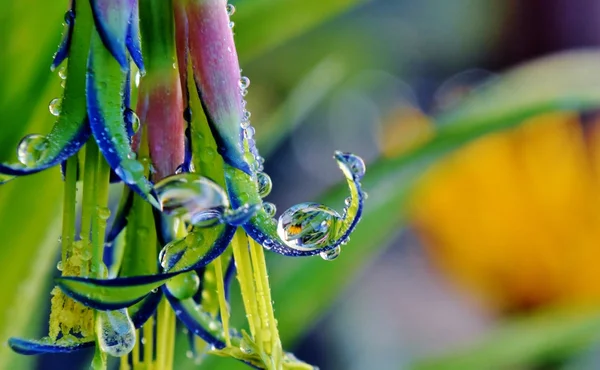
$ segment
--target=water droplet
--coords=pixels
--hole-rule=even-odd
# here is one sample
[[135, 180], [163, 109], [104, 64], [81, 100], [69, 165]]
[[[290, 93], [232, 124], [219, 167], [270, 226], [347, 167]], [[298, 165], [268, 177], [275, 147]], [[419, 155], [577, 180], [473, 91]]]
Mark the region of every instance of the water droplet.
[[28, 167], [35, 166], [38, 162], [43, 156], [48, 147], [48, 142], [45, 136], [36, 134], [32, 134], [24, 137], [20, 142], [17, 149], [17, 155], [19, 162]]
[[194, 357], [194, 353], [190, 350], [186, 351], [186, 356], [188, 359], [192, 359]]
[[112, 356], [118, 357], [126, 355], [131, 352], [136, 342], [136, 338], [135, 327], [128, 314], [126, 309], [111, 311], [97, 311], [96, 324], [96, 329], [98, 337], [98, 344], [103, 351]]
[[244, 136], [248, 139], [250, 139], [254, 137], [255, 133], [255, 128], [251, 126], [248, 126], [244, 131]]
[[261, 198], [263, 198], [270, 194], [270, 193], [272, 189], [272, 181], [270, 177], [270, 176], [263, 172], [259, 172], [256, 176], [256, 180], [258, 191], [259, 194]]
[[235, 24], [232, 20], [228, 25], [230, 29], [233, 29], [235, 25]]
[[51, 114], [55, 116], [59, 116], [60, 115], [61, 107], [62, 100], [59, 98], [55, 98], [51, 100], [48, 107]]
[[241, 90], [247, 90], [250, 85], [250, 80], [248, 77], [242, 76], [239, 82], [239, 86]]
[[274, 217], [276, 213], [276, 206], [272, 203], [268, 202], [264, 202], [266, 203], [263, 203], [263, 209], [267, 214], [270, 217]]
[[250, 111], [244, 110], [243, 113], [243, 120], [248, 121], [251, 117], [251, 113]]
[[366, 170], [366, 166], [362, 158], [350, 153], [345, 153], [337, 151], [334, 156], [343, 166], [349, 170], [353, 177], [357, 179], [361, 179], [365, 174]]
[[155, 190], [162, 207], [165, 214], [177, 217], [181, 217], [184, 221], [200, 226], [209, 226], [216, 223], [229, 205], [227, 196], [225, 192], [219, 185], [208, 179], [193, 173], [184, 173], [171, 176], [164, 179], [155, 185]]
[[97, 210], [98, 217], [103, 220], [107, 220], [110, 218], [111, 212], [109, 208], [105, 207], [99, 207]]
[[328, 261], [332, 261], [339, 257], [339, 256], [341, 252], [341, 249], [338, 245], [338, 247], [331, 249], [327, 251], [321, 252], [320, 255], [324, 260]]
[[247, 96], [248, 92], [248, 90], [241, 90], [241, 94], [243, 98], [244, 97]]
[[364, 200], [367, 200], [369, 196], [367, 192], [363, 191], [362, 194]]
[[60, 84], [60, 86], [64, 89], [66, 86], [66, 80], [62, 80]]
[[222, 221], [228, 224], [239, 226], [245, 223], [260, 209], [260, 205], [256, 205], [250, 206], [247, 204], [234, 210], [229, 210], [223, 215]]
[[234, 14], [236, 9], [234, 5], [232, 4], [227, 4], [226, 8], [227, 12], [228, 15], [231, 16]]
[[138, 161], [134, 159], [127, 158], [122, 160], [119, 167], [114, 172], [127, 184], [133, 184], [140, 180], [144, 175], [144, 168], [142, 164]]
[[139, 87], [140, 82], [141, 78], [141, 73], [138, 71], [135, 76], [135, 86], [138, 87]]
[[250, 127], [251, 123], [250, 121], [243, 121], [240, 123], [240, 127], [245, 130], [246, 129]]
[[59, 75], [60, 79], [65, 80], [67, 77], [66, 70], [66, 66], [63, 66], [59, 69], [58, 73], [58, 77]]
[[170, 293], [175, 297], [180, 300], [188, 299], [194, 296], [198, 290], [200, 283], [200, 279], [195, 271], [188, 271], [190, 272], [183, 273], [176, 276], [167, 282], [167, 287]]
[[80, 258], [85, 261], [87, 261], [91, 260], [92, 257], [92, 253], [90, 249], [88, 248], [84, 248], [86, 249], [83, 249], [80, 255]]
[[288, 246], [300, 250], [312, 250], [322, 248], [330, 244], [333, 239], [338, 223], [341, 219], [340, 215], [334, 210], [325, 206], [315, 203], [303, 203], [294, 206], [284, 212], [280, 217], [278, 223], [278, 234]]
[[253, 349], [251, 344], [245, 339], [245, 338], [241, 340], [240, 345], [240, 349], [243, 353], [247, 354], [251, 354], [253, 353]]
[[345, 200], [345, 204], [346, 206], [350, 206], [351, 202], [352, 202], [352, 198], [351, 197], [347, 197]]
[[75, 15], [73, 10], [71, 9], [66, 12], [65, 11], [64, 17], [64, 21], [67, 25], [71, 25], [71, 24], [74, 19]]
[[208, 326], [209, 330], [214, 331], [212, 332], [216, 331], [220, 328], [219, 324], [215, 321], [211, 321], [213, 320], [209, 321]]
[[58, 261], [57, 266], [56, 266], [58, 271], [63, 271], [63, 263], [62, 261]]
[[136, 113], [131, 109], [127, 107], [124, 111], [124, 119], [127, 125], [131, 128], [134, 133], [138, 133], [140, 126], [140, 120]]

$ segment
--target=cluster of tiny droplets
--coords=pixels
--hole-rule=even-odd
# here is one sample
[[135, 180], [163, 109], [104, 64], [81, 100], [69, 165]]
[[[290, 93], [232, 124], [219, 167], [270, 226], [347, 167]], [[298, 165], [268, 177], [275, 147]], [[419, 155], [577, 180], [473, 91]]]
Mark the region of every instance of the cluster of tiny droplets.
[[[264, 159], [259, 153], [254, 136], [256, 132], [250, 121], [251, 114], [246, 108], [247, 102], [245, 99], [248, 93], [248, 89], [250, 85], [250, 78], [242, 76], [239, 82], [242, 108], [242, 118], [240, 125], [246, 142], [248, 147], [249, 154], [246, 158], [255, 174], [255, 178], [259, 194], [263, 198], [269, 194], [272, 188], [272, 183], [270, 177], [264, 172]], [[267, 202], [263, 202], [263, 208], [270, 217], [274, 216], [276, 212], [276, 207], [273, 203]], [[227, 13], [230, 17], [234, 14], [235, 8], [232, 4], [228, 4], [226, 9]], [[234, 22], [230, 21], [229, 26], [232, 30], [234, 26]]]

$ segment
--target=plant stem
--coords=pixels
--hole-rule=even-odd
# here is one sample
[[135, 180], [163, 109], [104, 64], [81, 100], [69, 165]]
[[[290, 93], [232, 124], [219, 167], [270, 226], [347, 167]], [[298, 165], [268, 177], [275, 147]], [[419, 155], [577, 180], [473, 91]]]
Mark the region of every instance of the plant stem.
[[76, 156], [71, 156], [67, 161], [65, 173], [64, 198], [63, 201], [63, 213], [62, 234], [61, 238], [62, 244], [62, 256], [61, 260], [64, 269], [67, 264], [67, 259], [72, 253], [73, 241], [75, 230], [76, 206], [76, 200], [77, 188], [76, 188], [78, 164]]
[[220, 310], [220, 314], [225, 336], [226, 345], [229, 347], [231, 346], [231, 342], [229, 328], [229, 321], [230, 315], [228, 306], [226, 301], [224, 279], [222, 261], [220, 256], [214, 260], [216, 276], [217, 288]]
[[90, 138], [86, 144], [85, 159], [83, 182], [82, 211], [80, 236], [81, 240], [82, 257], [81, 276], [87, 276], [89, 271], [89, 260], [91, 257], [90, 235], [92, 226], [92, 218], [95, 210], [96, 190], [96, 175], [98, 162], [99, 152], [98, 148], [93, 138]]
[[108, 196], [110, 173], [110, 168], [106, 160], [102, 156], [98, 156], [97, 172], [96, 179], [96, 197], [95, 212], [92, 221], [92, 258], [91, 262], [92, 276], [99, 278], [103, 278], [104, 270], [103, 256], [105, 236], [106, 226], [106, 222], [110, 214], [108, 207]]
[[240, 286], [245, 309], [251, 333], [259, 349], [263, 351], [263, 337], [261, 327], [261, 320], [256, 297], [251, 264], [248, 252], [248, 241], [246, 235], [243, 231], [239, 230], [236, 233], [232, 242], [232, 247], [237, 270], [237, 276]]

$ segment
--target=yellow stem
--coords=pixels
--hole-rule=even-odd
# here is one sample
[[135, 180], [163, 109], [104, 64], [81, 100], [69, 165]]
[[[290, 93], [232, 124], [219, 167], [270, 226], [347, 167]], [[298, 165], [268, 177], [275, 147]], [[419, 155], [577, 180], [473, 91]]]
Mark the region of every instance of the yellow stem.
[[228, 306], [226, 301], [224, 279], [222, 261], [220, 256], [214, 260], [215, 268], [218, 295], [220, 310], [221, 319], [224, 331], [225, 339], [227, 347], [231, 347], [231, 342], [229, 328], [229, 321], [230, 315]]

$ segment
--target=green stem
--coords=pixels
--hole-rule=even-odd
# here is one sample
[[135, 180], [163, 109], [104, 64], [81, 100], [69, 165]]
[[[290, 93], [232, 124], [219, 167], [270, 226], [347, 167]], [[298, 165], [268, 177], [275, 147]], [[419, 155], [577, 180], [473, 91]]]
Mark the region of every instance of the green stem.
[[76, 195], [77, 191], [76, 186], [78, 165], [76, 156], [71, 156], [67, 161], [65, 177], [63, 208], [63, 215], [62, 234], [61, 238], [62, 242], [62, 265], [64, 269], [67, 264], [67, 258], [72, 254], [73, 240], [75, 232], [76, 204]]
[[96, 195], [96, 177], [99, 153], [98, 147], [93, 138], [90, 138], [86, 145], [85, 160], [83, 179], [83, 186], [81, 228], [80, 235], [81, 241], [82, 257], [81, 276], [88, 276], [89, 270], [89, 262], [92, 252], [90, 242], [90, 237], [92, 225], [92, 219], [95, 211]]
[[237, 268], [237, 277], [239, 282], [245, 309], [246, 315], [253, 338], [261, 352], [263, 349], [263, 337], [261, 327], [261, 320], [256, 297], [251, 264], [248, 252], [248, 241], [246, 235], [243, 231], [239, 230], [235, 235], [232, 244], [233, 253]]
[[92, 276], [98, 278], [104, 278], [105, 270], [104, 272], [103, 255], [107, 219], [111, 215], [108, 206], [108, 195], [110, 175], [110, 168], [107, 162], [102, 156], [98, 156], [97, 172], [96, 179], [96, 196], [95, 213], [92, 219], [92, 257], [91, 264]]
[[224, 277], [221, 256], [220, 256], [214, 260], [215, 269], [217, 286], [217, 291], [220, 309], [220, 314], [225, 336], [226, 345], [229, 347], [231, 346], [231, 342], [229, 330], [229, 321], [230, 315], [225, 295]]

